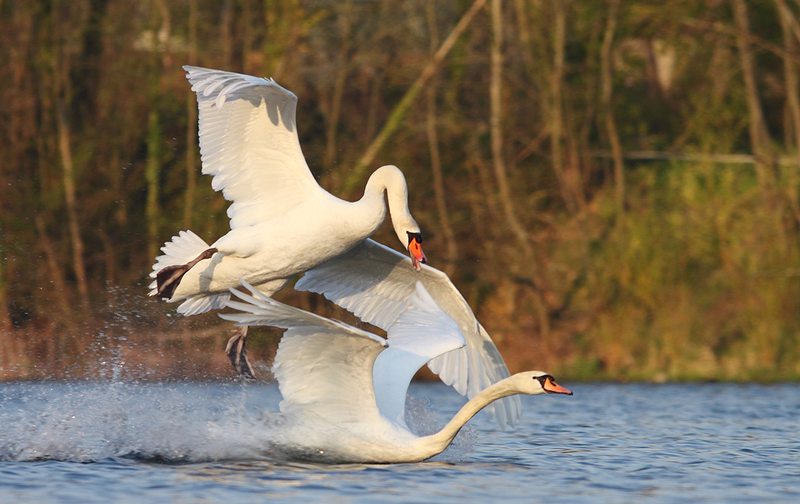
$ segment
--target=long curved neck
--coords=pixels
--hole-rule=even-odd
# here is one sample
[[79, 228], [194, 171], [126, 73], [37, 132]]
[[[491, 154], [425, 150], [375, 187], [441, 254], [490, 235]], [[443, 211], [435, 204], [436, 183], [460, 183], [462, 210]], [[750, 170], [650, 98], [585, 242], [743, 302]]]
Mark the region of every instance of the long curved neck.
[[376, 227], [382, 222], [385, 215], [386, 206], [383, 199], [384, 191], [387, 195], [388, 207], [394, 229], [403, 242], [402, 235], [397, 226], [404, 225], [409, 220], [413, 222], [408, 209], [408, 191], [405, 178], [400, 170], [396, 166], [388, 165], [379, 168], [371, 175], [366, 185], [364, 194], [357, 204], [361, 207], [366, 207], [368, 212], [378, 217]]
[[421, 442], [429, 446], [429, 449], [434, 450], [428, 457], [431, 457], [443, 451], [452, 441], [461, 429], [472, 417], [489, 404], [504, 397], [520, 393], [517, 389], [512, 386], [510, 378], [506, 378], [488, 387], [479, 393], [466, 403], [446, 425], [438, 432], [434, 434], [420, 438]]

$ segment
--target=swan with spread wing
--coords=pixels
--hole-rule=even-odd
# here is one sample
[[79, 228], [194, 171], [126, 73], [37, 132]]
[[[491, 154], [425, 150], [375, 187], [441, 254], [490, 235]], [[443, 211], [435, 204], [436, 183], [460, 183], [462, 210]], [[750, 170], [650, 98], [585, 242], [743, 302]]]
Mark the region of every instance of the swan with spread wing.
[[[212, 187], [232, 203], [228, 209], [230, 231], [210, 245], [190, 230], [181, 231], [163, 246], [152, 268], [151, 295], [170, 301], [181, 301], [177, 312], [189, 316], [220, 308], [230, 299], [228, 289], [239, 285], [240, 279], [245, 279], [264, 295], [271, 295], [283, 287], [288, 278], [344, 253], [373, 233], [383, 221], [388, 210], [397, 238], [409, 252], [414, 268], [427, 261], [421, 247], [422, 237], [419, 226], [408, 209], [407, 185], [402, 172], [392, 164], [379, 168], [369, 178], [362, 198], [354, 203], [341, 200], [320, 187], [308, 168], [299, 143], [295, 117], [297, 97], [270, 79], [185, 65], [187, 77], [197, 95], [199, 114], [199, 139], [203, 174], [212, 175]], [[241, 374], [253, 374], [244, 354], [245, 326], [229, 343], [227, 351]]]
[[[455, 323], [464, 339], [464, 346], [430, 359], [428, 367], [461, 394], [471, 398], [490, 385], [509, 376], [509, 372], [503, 359], [488, 333], [478, 321], [469, 305], [447, 275], [438, 269], [424, 265], [414, 272], [408, 257], [371, 239], [365, 239], [345, 254], [331, 259], [306, 272], [294, 286], [298, 290], [318, 293], [357, 316], [363, 321], [388, 331], [394, 318], [406, 307], [407, 301], [414, 293], [418, 282], [423, 286], [440, 309]], [[510, 396], [490, 404], [489, 409], [501, 427], [514, 425], [520, 415], [520, 402], [518, 396]]]
[[220, 314], [222, 318], [246, 325], [268, 325], [287, 329], [280, 342], [272, 368], [282, 396], [280, 411], [285, 418], [283, 439], [288, 440], [281, 448], [292, 456], [317, 461], [379, 463], [414, 462], [429, 459], [446, 449], [466, 422], [480, 410], [496, 400], [516, 394], [572, 394], [569, 390], [557, 384], [551, 375], [537, 371], [519, 373], [488, 386], [470, 399], [439, 432], [426, 436], [418, 436], [411, 432], [405, 422], [405, 400], [410, 381], [418, 369], [431, 360], [463, 347], [465, 342], [457, 324], [438, 306], [421, 282], [412, 283], [412, 292], [403, 298], [399, 308], [388, 312], [383, 319], [387, 328], [387, 339], [338, 321], [324, 318], [278, 302], [243, 282], [252, 294], [231, 290], [241, 301], [230, 300], [226, 305], [240, 312]]
[[[472, 398], [485, 387], [510, 375], [495, 345], [446, 274], [425, 264], [420, 229], [408, 210], [406, 181], [398, 168], [386, 165], [373, 173], [360, 200], [350, 204], [323, 190], [314, 180], [303, 157], [297, 134], [295, 115], [297, 97], [272, 80], [216, 70], [186, 66], [187, 77], [197, 95], [199, 114], [199, 133], [203, 173], [212, 176], [212, 187], [233, 203], [228, 209], [231, 231], [210, 245], [190, 231], [182, 231], [165, 244], [151, 271], [151, 295], [179, 302], [178, 313], [192, 315], [223, 307], [230, 297], [228, 290], [244, 279], [267, 297], [281, 289], [292, 275], [307, 271], [295, 287], [322, 294], [367, 321], [385, 329], [385, 319], [395, 314], [419, 280], [439, 305], [456, 323], [465, 339], [464, 347], [431, 360], [429, 367], [462, 394]], [[385, 194], [394, 229], [409, 257], [366, 238], [384, 219], [386, 210]], [[245, 376], [254, 376], [245, 351], [246, 326], [242, 326], [228, 343], [226, 350], [236, 371]], [[511, 396], [490, 406], [501, 427], [514, 423], [519, 416], [519, 399]]]

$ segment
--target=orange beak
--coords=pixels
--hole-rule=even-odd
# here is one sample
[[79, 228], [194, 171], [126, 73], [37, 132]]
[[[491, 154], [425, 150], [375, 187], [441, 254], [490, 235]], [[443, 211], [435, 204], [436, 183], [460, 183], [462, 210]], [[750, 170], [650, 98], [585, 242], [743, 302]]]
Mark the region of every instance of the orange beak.
[[568, 389], [557, 384], [555, 381], [548, 377], [545, 381], [543, 388], [547, 393], [552, 393], [568, 395], [573, 395], [573, 392]]
[[412, 237], [409, 242], [408, 249], [414, 268], [418, 271], [420, 270], [420, 263], [425, 264], [427, 263], [427, 259], [418, 240], [414, 237]]

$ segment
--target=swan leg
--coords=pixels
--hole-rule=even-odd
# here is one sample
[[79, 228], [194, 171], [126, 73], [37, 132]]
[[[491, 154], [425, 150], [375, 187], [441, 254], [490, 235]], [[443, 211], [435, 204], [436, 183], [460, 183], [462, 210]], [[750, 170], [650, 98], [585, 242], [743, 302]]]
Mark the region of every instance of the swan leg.
[[234, 329], [234, 334], [229, 340], [226, 346], [225, 351], [238, 375], [246, 379], [254, 379], [255, 375], [246, 353], [246, 344], [247, 326], [241, 326]]
[[183, 276], [194, 266], [202, 260], [210, 258], [217, 252], [217, 248], [209, 248], [203, 252], [193, 260], [183, 265], [178, 265], [168, 266], [162, 269], [158, 272], [156, 277], [157, 285], [157, 295], [162, 299], [167, 300], [171, 299]]

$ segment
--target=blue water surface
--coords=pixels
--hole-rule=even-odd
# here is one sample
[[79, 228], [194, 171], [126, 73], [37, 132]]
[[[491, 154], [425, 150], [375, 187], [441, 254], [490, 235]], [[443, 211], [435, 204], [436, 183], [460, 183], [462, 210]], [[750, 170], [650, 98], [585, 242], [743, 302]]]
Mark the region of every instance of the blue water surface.
[[[580, 384], [572, 386], [575, 396], [523, 396], [524, 419], [515, 430], [500, 430], [487, 413], [478, 414], [446, 453], [425, 463], [386, 465], [322, 465], [273, 459], [268, 450], [270, 430], [263, 422], [264, 411], [276, 411], [280, 397], [275, 385], [222, 383], [131, 383], [110, 381], [89, 383], [57, 382], [0, 384], [0, 502], [137, 502], [226, 503], [278, 501], [319, 502], [800, 502], [800, 385], [682, 384], [678, 385]], [[464, 400], [442, 384], [413, 384], [409, 409], [410, 422], [427, 432], [443, 425]]]

